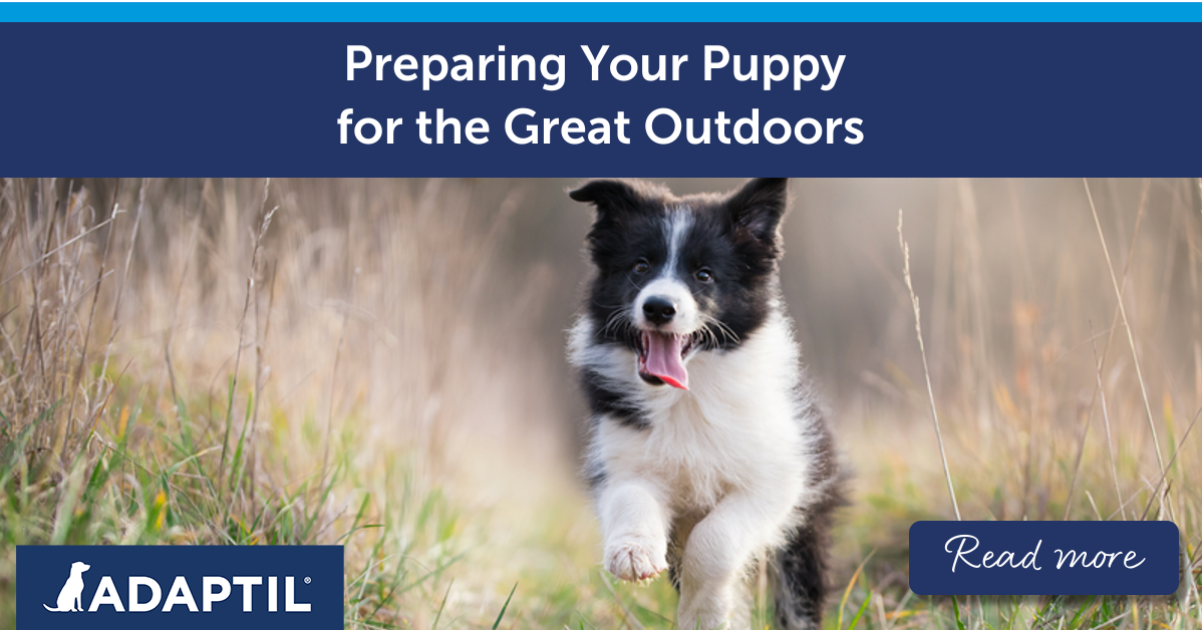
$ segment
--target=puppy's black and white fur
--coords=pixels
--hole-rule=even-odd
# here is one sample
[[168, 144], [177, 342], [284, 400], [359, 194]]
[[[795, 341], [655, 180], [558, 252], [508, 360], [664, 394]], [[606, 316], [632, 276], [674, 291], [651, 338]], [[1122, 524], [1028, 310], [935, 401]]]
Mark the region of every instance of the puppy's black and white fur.
[[774, 580], [776, 621], [783, 630], [819, 628], [826, 585], [826, 551], [833, 508], [841, 503], [839, 473], [831, 437], [800, 364], [799, 349], [779, 291], [778, 266], [782, 251], [779, 227], [787, 205], [786, 179], [757, 179], [731, 195], [674, 196], [665, 188], [640, 182], [596, 180], [570, 193], [571, 199], [596, 205], [596, 220], [587, 238], [587, 249], [595, 268], [584, 309], [570, 333], [570, 360], [578, 370], [592, 413], [592, 433], [586, 469], [604, 534], [604, 567], [619, 579], [647, 580], [667, 569], [680, 594], [677, 626], [683, 629], [748, 628], [749, 598], [744, 579], [758, 559], [767, 559]]

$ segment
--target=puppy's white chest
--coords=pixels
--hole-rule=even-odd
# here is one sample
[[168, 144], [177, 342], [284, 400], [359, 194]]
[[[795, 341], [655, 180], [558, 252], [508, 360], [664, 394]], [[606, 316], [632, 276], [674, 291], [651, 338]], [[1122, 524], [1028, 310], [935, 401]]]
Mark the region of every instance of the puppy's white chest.
[[645, 475], [655, 478], [679, 510], [708, 509], [733, 490], [753, 488], [758, 485], [772, 482], [770, 477], [800, 478], [802, 469], [797, 427], [785, 410], [743, 399], [714, 400], [686, 394], [674, 404], [652, 415], [649, 428], [638, 433], [641, 443], [630, 452], [635, 455], [631, 463]]

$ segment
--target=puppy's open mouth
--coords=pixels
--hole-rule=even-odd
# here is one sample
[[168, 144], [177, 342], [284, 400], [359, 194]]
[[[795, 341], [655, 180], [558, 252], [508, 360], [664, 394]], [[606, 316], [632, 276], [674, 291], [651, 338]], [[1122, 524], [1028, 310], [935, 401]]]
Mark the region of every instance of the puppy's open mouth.
[[696, 334], [682, 335], [649, 331], [638, 331], [637, 367], [640, 377], [649, 384], [656, 385], [667, 384], [680, 389], [688, 390], [688, 374], [683, 362], [695, 345]]

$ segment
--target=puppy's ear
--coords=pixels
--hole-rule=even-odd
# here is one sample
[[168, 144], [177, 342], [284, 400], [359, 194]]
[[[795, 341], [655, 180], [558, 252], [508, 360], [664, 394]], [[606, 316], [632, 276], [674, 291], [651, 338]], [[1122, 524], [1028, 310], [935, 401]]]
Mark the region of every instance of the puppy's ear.
[[746, 230], [757, 240], [771, 243], [776, 241], [779, 226], [787, 206], [787, 178], [759, 178], [750, 181], [727, 201], [730, 216], [736, 230]]
[[636, 211], [641, 201], [642, 197], [634, 187], [627, 182], [616, 180], [594, 180], [575, 190], [568, 193], [571, 199], [579, 202], [592, 203], [596, 206], [598, 213], [597, 220], [614, 219]]

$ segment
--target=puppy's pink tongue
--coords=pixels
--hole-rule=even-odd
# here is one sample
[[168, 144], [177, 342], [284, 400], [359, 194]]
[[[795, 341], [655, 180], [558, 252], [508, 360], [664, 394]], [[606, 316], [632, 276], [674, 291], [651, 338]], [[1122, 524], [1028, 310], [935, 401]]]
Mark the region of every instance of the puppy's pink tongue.
[[647, 334], [647, 355], [645, 365], [647, 372], [659, 378], [669, 385], [681, 389], [688, 390], [688, 376], [682, 360], [682, 347], [685, 339], [681, 336], [651, 332]]

